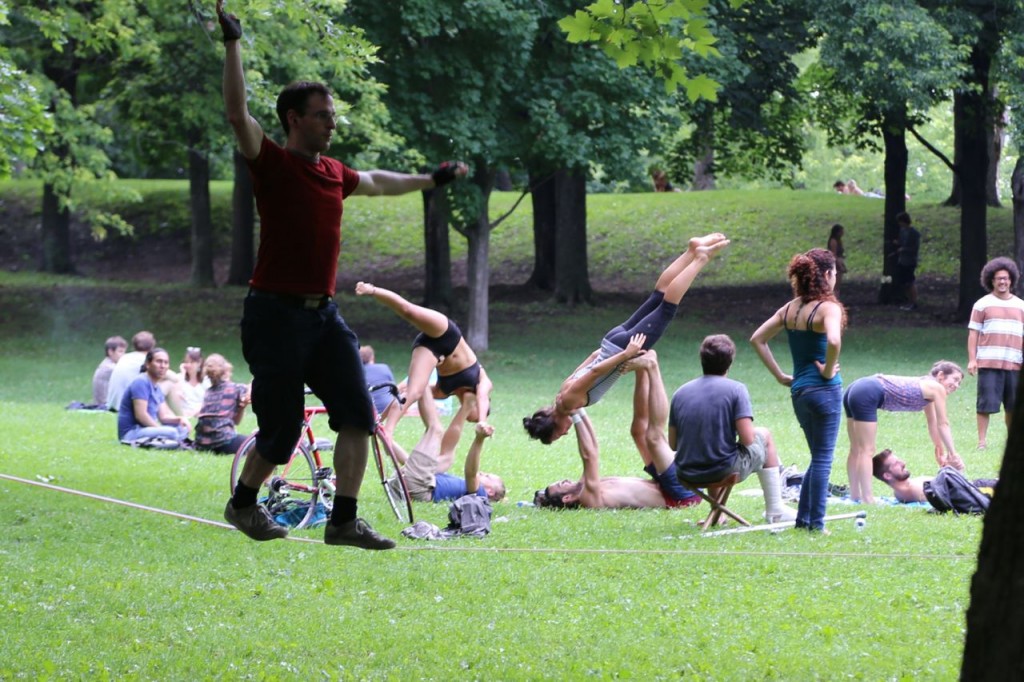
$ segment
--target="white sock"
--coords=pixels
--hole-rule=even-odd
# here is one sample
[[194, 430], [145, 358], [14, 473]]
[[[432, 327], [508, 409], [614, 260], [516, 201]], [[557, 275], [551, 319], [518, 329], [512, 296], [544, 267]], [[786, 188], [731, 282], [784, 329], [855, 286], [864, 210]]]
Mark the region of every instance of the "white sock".
[[757, 472], [765, 502], [765, 517], [770, 522], [796, 520], [796, 511], [782, 503], [781, 496], [781, 478], [777, 467], [767, 467]]

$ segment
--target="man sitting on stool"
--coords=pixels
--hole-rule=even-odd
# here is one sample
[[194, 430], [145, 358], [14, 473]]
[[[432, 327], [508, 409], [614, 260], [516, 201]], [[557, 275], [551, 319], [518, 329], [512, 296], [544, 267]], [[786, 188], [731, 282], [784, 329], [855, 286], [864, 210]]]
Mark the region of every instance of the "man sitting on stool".
[[705, 338], [700, 346], [700, 358], [704, 375], [681, 386], [673, 396], [669, 426], [669, 438], [676, 448], [676, 466], [679, 478], [692, 483], [714, 483], [735, 472], [741, 481], [755, 471], [760, 481], [766, 506], [765, 517], [769, 523], [795, 520], [796, 511], [783, 505], [776, 447], [768, 429], [754, 426], [751, 401], [745, 384], [725, 377], [735, 357], [735, 345], [728, 335], [713, 335]]

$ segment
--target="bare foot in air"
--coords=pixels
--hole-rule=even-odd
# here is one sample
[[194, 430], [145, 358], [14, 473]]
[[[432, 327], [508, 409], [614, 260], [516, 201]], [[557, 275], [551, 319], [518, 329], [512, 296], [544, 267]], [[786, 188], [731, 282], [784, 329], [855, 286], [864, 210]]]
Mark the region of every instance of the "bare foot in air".
[[696, 251], [697, 257], [704, 257], [710, 260], [722, 250], [730, 244], [730, 240], [723, 237], [721, 240], [709, 245], [702, 245], [697, 247]]
[[376, 287], [370, 283], [359, 281], [355, 288], [355, 294], [360, 296], [365, 295], [372, 295], [375, 291]]
[[712, 233], [701, 237], [695, 237], [690, 239], [688, 243], [688, 250], [696, 251], [703, 246], [707, 247], [727, 239], [723, 233]]

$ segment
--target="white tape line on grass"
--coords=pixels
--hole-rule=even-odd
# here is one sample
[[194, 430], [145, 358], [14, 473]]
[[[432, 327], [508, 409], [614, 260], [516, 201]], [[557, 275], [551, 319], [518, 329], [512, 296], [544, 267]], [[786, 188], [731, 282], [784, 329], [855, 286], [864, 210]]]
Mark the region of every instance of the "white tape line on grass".
[[[213, 526], [230, 530], [236, 530], [230, 524], [139, 504], [114, 498], [63, 487], [44, 482], [31, 480], [0, 473], [0, 478], [7, 480], [96, 500], [171, 517], [192, 522]], [[311, 538], [289, 537], [288, 539], [307, 542], [319, 542]]]
[[[495, 553], [593, 554], [642, 555], [734, 556], [761, 557], [850, 558], [953, 560], [975, 560], [975, 555], [964, 555], [873, 553], [842, 553], [704, 550], [680, 549], [548, 548], [512, 548], [472, 547], [450, 544], [430, 544], [415, 546], [400, 545], [399, 550]], [[234, 531], [233, 527], [226, 523], [179, 513], [46, 483], [0, 473], [0, 479], [6, 480], [113, 504]], [[321, 540], [291, 535], [284, 539], [299, 542], [322, 544]]]

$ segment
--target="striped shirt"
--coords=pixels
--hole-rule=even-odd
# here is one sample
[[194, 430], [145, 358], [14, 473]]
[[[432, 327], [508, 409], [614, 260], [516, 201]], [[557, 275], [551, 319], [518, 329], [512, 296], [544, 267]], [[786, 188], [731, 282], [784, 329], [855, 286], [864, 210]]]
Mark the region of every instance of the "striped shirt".
[[990, 369], [1019, 370], [1024, 359], [1022, 352], [1024, 345], [1024, 301], [1014, 295], [1004, 301], [993, 294], [988, 294], [977, 301], [973, 307], [968, 329], [978, 332], [976, 360], [979, 368]]

